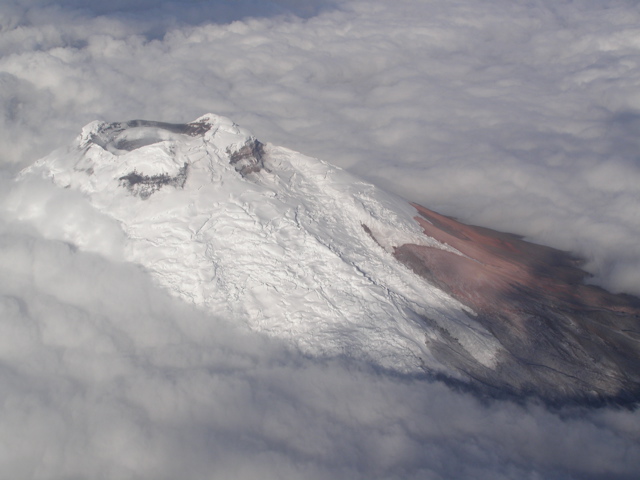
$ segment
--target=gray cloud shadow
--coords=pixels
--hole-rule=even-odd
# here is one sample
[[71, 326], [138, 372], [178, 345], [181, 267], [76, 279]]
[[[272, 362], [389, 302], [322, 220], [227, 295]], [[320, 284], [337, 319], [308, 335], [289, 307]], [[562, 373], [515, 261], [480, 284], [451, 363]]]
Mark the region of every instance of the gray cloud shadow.
[[[303, 2], [291, 0], [141, 0], [134, 2], [123, 0], [104, 1], [65, 0], [54, 2], [47, 0], [41, 0], [31, 7], [23, 9], [21, 17], [16, 23], [26, 25], [48, 22], [46, 18], [38, 15], [36, 20], [31, 11], [50, 7], [63, 12], [93, 18], [100, 17], [112, 19], [135, 25], [141, 33], [150, 39], [161, 38], [165, 32], [173, 27], [188, 25], [195, 26], [211, 23], [218, 24], [226, 24], [249, 18], [267, 18], [285, 15], [293, 16], [303, 19], [308, 19], [328, 10], [336, 8], [339, 0], [310, 0]], [[55, 22], [55, 15], [50, 21]]]
[[635, 165], [640, 166], [640, 111], [629, 110], [618, 112], [611, 116], [608, 122], [607, 135], [609, 146], [609, 154], [614, 157], [622, 157], [631, 160]]

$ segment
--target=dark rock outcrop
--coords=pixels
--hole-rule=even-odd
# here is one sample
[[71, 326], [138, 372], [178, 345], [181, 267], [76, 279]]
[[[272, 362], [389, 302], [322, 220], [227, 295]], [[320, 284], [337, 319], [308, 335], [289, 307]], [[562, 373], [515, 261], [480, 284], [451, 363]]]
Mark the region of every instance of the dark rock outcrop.
[[264, 166], [264, 155], [265, 153], [264, 144], [255, 139], [249, 141], [237, 151], [228, 151], [230, 158], [230, 164], [234, 166], [235, 170], [244, 177], [251, 173], [259, 172]]
[[166, 173], [155, 175], [145, 175], [134, 170], [128, 174], [119, 178], [121, 186], [127, 188], [133, 195], [138, 196], [145, 201], [148, 198], [154, 193], [164, 186], [171, 186], [175, 188], [183, 188], [187, 178], [188, 170], [188, 164], [186, 162], [176, 175], [171, 176]]

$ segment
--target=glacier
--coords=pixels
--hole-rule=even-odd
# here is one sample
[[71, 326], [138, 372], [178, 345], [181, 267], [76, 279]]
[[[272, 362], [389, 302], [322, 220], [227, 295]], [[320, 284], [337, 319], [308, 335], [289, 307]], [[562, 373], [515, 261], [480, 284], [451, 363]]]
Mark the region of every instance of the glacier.
[[[473, 279], [487, 277], [486, 265], [501, 274], [522, 259], [497, 262], [465, 242], [478, 230], [467, 230], [376, 187], [333, 165], [280, 146], [263, 143], [229, 119], [209, 113], [185, 125], [141, 120], [117, 123], [95, 122], [87, 125], [69, 148], [56, 151], [24, 170], [17, 182], [44, 181], [77, 194], [77, 200], [94, 212], [88, 225], [87, 217], [68, 215], [64, 225], [47, 234], [87, 251], [116, 256], [142, 266], [163, 287], [176, 296], [243, 328], [286, 340], [307, 355], [324, 358], [347, 357], [360, 359], [386, 370], [438, 379], [487, 395], [535, 395], [552, 402], [572, 400], [636, 402], [640, 388], [638, 374], [626, 372], [638, 366], [637, 323], [640, 303], [625, 300], [625, 325], [607, 324], [596, 332], [596, 348], [577, 318], [597, 321], [572, 304], [573, 298], [547, 298], [543, 310], [537, 302], [541, 294], [511, 275], [490, 277], [490, 283], [514, 285], [518, 296], [492, 295], [484, 282], [479, 290]], [[537, 250], [525, 241], [500, 237], [502, 244], [523, 255]], [[121, 230], [121, 248], [116, 252], [108, 242], [99, 241], [104, 229]], [[623, 342], [625, 349], [622, 359], [601, 352], [612, 342]], [[14, 205], [14, 215], [22, 221], [40, 213]], [[446, 272], [464, 264], [468, 277], [455, 279]], [[580, 356], [566, 358], [562, 345], [569, 343]], [[548, 328], [550, 321], [570, 325], [564, 329]], [[603, 312], [604, 306], [590, 304], [588, 311]], [[485, 229], [483, 238], [498, 238]], [[616, 296], [607, 296], [608, 303], [619, 301]]]
[[[68, 151], [56, 152], [31, 166], [21, 175], [49, 177], [57, 186], [80, 191], [96, 210], [117, 220], [128, 238], [125, 259], [143, 265], [160, 284], [179, 297], [254, 330], [290, 340], [309, 354], [328, 356], [345, 355], [368, 359], [385, 368], [416, 372], [426, 367], [453, 374], [429, 354], [424, 335], [438, 337], [439, 328], [425, 328], [425, 317], [437, 322], [439, 327], [455, 334], [478, 361], [491, 366], [498, 346], [489, 333], [469, 319], [467, 308], [393, 259], [393, 247], [408, 243], [453, 249], [424, 235], [414, 219], [415, 211], [405, 200], [387, 193], [337, 167], [281, 147], [264, 145], [229, 119], [210, 114], [193, 121], [190, 128], [155, 122], [134, 121], [127, 124], [91, 123]], [[91, 251], [81, 229], [69, 225], [67, 241]], [[265, 153], [258, 160], [251, 152], [256, 143]]]

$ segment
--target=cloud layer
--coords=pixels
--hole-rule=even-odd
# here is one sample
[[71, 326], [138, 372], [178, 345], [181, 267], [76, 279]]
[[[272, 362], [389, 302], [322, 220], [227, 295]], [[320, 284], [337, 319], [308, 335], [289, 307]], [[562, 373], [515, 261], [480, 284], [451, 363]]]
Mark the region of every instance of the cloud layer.
[[[212, 318], [171, 300], [134, 266], [119, 262], [119, 231], [68, 196], [37, 185], [13, 186], [11, 174], [53, 149], [65, 146], [88, 121], [142, 118], [173, 122], [189, 121], [209, 111], [228, 116], [255, 133], [259, 139], [293, 148], [342, 166], [405, 197], [465, 221], [524, 234], [529, 238], [584, 255], [597, 281], [617, 291], [640, 294], [640, 180], [639, 139], [640, 117], [640, 15], [633, 1], [537, 2], [499, 0], [492, 2], [394, 1], [177, 1], [127, 3], [24, 1], [3, 2], [0, 8], [0, 193], [0, 296], [1, 314], [2, 470], [14, 478], [330, 478], [632, 478], [639, 469], [640, 416], [627, 411], [549, 412], [539, 407], [497, 403], [483, 405], [467, 395], [418, 379], [390, 377], [367, 366], [340, 361], [320, 363], [288, 350], [285, 346], [231, 329], [225, 319]], [[88, 225], [99, 225], [104, 240], [91, 254], [59, 241], [65, 215], [83, 215]]]
[[4, 223], [0, 224], [0, 307], [1, 311], [0, 384], [2, 398], [0, 463], [7, 478], [257, 478], [417, 478], [423, 479], [462, 478], [495, 479], [526, 478], [631, 478], [640, 466], [638, 451], [640, 417], [631, 411], [611, 411], [551, 413], [539, 406], [497, 402], [482, 404], [472, 397], [419, 378], [402, 378], [376, 371], [366, 365], [340, 360], [319, 362], [302, 356], [275, 342], [232, 330], [227, 322], [195, 311], [169, 298], [136, 266], [105, 260], [104, 256], [76, 251], [65, 243], [43, 239], [27, 227]]

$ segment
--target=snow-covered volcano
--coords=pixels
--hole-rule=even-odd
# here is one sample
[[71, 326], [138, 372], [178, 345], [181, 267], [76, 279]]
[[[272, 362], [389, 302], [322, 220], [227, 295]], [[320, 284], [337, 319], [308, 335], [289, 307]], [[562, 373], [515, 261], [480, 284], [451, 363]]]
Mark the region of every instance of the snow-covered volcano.
[[[634, 401], [639, 398], [640, 305], [634, 298], [611, 295], [594, 287], [579, 286], [583, 276], [568, 255], [497, 232], [465, 226], [383, 191], [330, 164], [281, 147], [262, 143], [228, 119], [210, 114], [184, 125], [145, 121], [88, 124], [68, 151], [52, 153], [23, 172], [19, 182], [42, 176], [62, 188], [74, 190], [102, 215], [116, 220], [125, 234], [124, 259], [141, 265], [172, 293], [244, 327], [289, 341], [310, 355], [325, 357], [347, 356], [363, 359], [395, 372], [425, 374], [489, 393], [534, 394], [546, 400]], [[96, 237], [80, 219], [68, 218], [60, 238], [85, 250], [96, 250]]]

